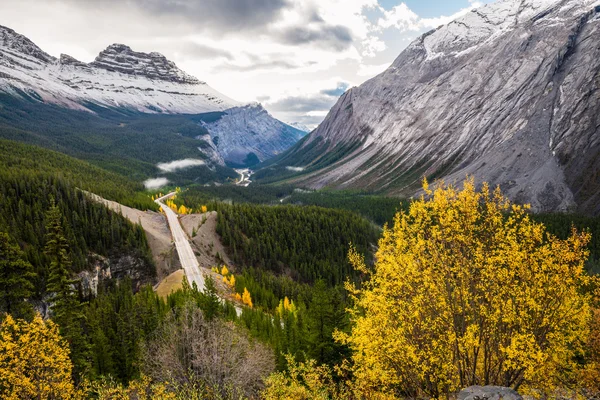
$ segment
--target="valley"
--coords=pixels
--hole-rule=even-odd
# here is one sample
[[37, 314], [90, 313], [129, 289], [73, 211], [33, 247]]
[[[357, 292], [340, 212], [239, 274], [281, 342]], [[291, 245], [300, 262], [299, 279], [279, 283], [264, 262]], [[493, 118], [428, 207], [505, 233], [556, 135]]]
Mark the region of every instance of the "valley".
[[[65, 9], [71, 23], [40, 22], [49, 37], [38, 34], [33, 6], [27, 23], [0, 17], [0, 35], [0, 399], [96, 400], [232, 400], [593, 399], [600, 397], [600, 46], [600, 0], [523, 0], [391, 2], [249, 2], [113, 2], [89, 4], [58, 0], [42, 7], [48, 14]], [[91, 35], [85, 26], [109, 14], [108, 30]], [[61, 47], [78, 58], [53, 52]], [[7, 10], [23, 14], [15, 2]]]

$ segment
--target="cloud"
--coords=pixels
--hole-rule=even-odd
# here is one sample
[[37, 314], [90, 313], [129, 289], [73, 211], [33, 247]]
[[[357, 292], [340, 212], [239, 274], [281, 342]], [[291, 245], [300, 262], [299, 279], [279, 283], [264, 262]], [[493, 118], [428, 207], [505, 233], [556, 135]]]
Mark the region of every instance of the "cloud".
[[383, 63], [385, 64], [374, 65], [370, 65], [360, 64], [357, 73], [357, 75], [364, 77], [370, 78], [375, 76], [381, 73], [387, 69], [390, 65], [390, 63]]
[[225, 70], [243, 72], [247, 72], [259, 70], [282, 69], [295, 69], [300, 67], [300, 66], [287, 61], [281, 60], [275, 60], [271, 61], [265, 61], [257, 62], [252, 64], [244, 65], [237, 65], [233, 63], [226, 63], [216, 66], [214, 70]]
[[148, 179], [144, 182], [144, 186], [148, 189], [155, 189], [160, 188], [166, 186], [169, 182], [170, 181], [166, 178], [151, 178], [153, 179]]
[[180, 52], [180, 59], [205, 59], [224, 58], [230, 60], [234, 58], [234, 55], [230, 52], [224, 49], [210, 46], [205, 44], [189, 41], [184, 43]]
[[[313, 126], [322, 120], [315, 113], [322, 114], [330, 108], [344, 89], [337, 82], [357, 84], [384, 70], [417, 35], [466, 13], [470, 8], [453, 15], [425, 19], [415, 13], [400, 0], [385, 1], [381, 0], [24, 0], [12, 1], [4, 0], [0, 22], [29, 37], [44, 50], [55, 56], [65, 52], [88, 63], [110, 43], [124, 43], [141, 52], [158, 51], [176, 63], [180, 68], [206, 82], [225, 95], [243, 102], [260, 101], [279, 119]], [[491, 0], [469, 0], [472, 7]]]
[[336, 88], [332, 89], [326, 89], [321, 91], [320, 93], [329, 96], [334, 96], [338, 97], [345, 93], [345, 92], [348, 88], [350, 86], [348, 83], [344, 82], [339, 82]]
[[410, 9], [405, 3], [401, 3], [390, 10], [383, 10], [382, 9], [384, 16], [377, 21], [377, 28], [382, 29], [395, 28], [402, 31], [411, 30], [416, 30], [420, 29], [419, 22], [419, 16]]
[[340, 25], [331, 26], [331, 25], [320, 24], [318, 27], [296, 26], [287, 28], [278, 34], [283, 43], [291, 45], [298, 45], [315, 44], [320, 47], [336, 51], [342, 51], [346, 49], [352, 44], [353, 40], [351, 32], [348, 27]]
[[259, 28], [277, 19], [285, 9], [291, 6], [289, 0], [190, 0], [186, 1], [178, 0], [63, 0], [58, 3], [68, 2], [82, 8], [101, 10], [113, 9], [115, 7], [134, 9], [141, 13], [155, 17], [170, 18], [193, 25], [199, 30], [209, 29], [223, 31], [253, 30]]
[[[313, 129], [320, 123], [340, 97], [352, 84], [339, 79], [336, 81], [318, 82], [314, 82], [314, 86], [306, 88], [307, 92], [298, 91], [293, 94], [269, 101], [264, 105], [268, 110], [276, 114], [282, 119], [288, 121], [302, 124]], [[316, 89], [323, 86], [327, 89]]]
[[184, 169], [199, 166], [205, 165], [204, 161], [196, 159], [185, 159], [181, 160], [178, 160], [167, 163], [160, 163], [156, 165], [161, 171], [166, 172], [173, 172], [180, 169]]

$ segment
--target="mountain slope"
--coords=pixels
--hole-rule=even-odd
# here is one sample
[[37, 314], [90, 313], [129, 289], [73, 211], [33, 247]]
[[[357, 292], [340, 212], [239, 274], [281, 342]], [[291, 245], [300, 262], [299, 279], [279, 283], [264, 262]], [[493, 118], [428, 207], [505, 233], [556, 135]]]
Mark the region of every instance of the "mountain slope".
[[[182, 132], [186, 136], [206, 139], [205, 135], [213, 129], [217, 131], [211, 136], [219, 136], [222, 144], [229, 142], [235, 143], [235, 156], [230, 159], [228, 149], [215, 156], [213, 146], [204, 146], [210, 159], [223, 166], [225, 161], [239, 162], [239, 154], [243, 154], [242, 160], [250, 153], [256, 153], [261, 160], [272, 157], [293, 145], [301, 137], [295, 129], [275, 119], [259, 106], [239, 103], [218, 92], [205, 83], [186, 73], [159, 53], [139, 53], [122, 44], [110, 45], [98, 55], [94, 61], [88, 64], [63, 54], [58, 59], [46, 53], [26, 37], [0, 25], [0, 92], [17, 100], [0, 103], [0, 119], [9, 126], [20, 128], [29, 121], [19, 119], [30, 117], [17, 113], [7, 116], [6, 109], [14, 105], [15, 101], [36, 102], [40, 105], [54, 106], [83, 112], [78, 116], [83, 120], [89, 119], [88, 113], [104, 117], [107, 112], [118, 113], [141, 120], [146, 116], [161, 114], [192, 115], [188, 119], [198, 126], [187, 131], [200, 131], [195, 137]], [[234, 124], [226, 123], [232, 118], [224, 118], [220, 123], [213, 120], [225, 115], [242, 115]], [[216, 115], [207, 122], [206, 114]], [[34, 119], [39, 114], [36, 110], [33, 114]], [[45, 108], [41, 113], [52, 112]], [[190, 150], [197, 151], [195, 144]], [[230, 149], [234, 145], [221, 148]]]
[[468, 174], [501, 186], [508, 195], [518, 201], [531, 203], [538, 211], [578, 209], [590, 213], [600, 213], [599, 177], [600, 173], [600, 113], [600, 50], [595, 39], [600, 33], [600, 2], [587, 0], [504, 0], [483, 7], [445, 26], [424, 35], [410, 45], [384, 73], [345, 93], [317, 129], [278, 160], [273, 168], [304, 170], [292, 180], [313, 187], [359, 187], [393, 194], [412, 195], [417, 191], [422, 177], [443, 178], [448, 181], [461, 180]]
[[121, 107], [148, 113], [199, 113], [225, 110], [238, 104], [197, 79], [188, 75], [159, 53], [142, 53], [133, 51], [130, 47], [120, 44], [113, 44], [100, 53], [93, 63], [88, 64], [78, 61], [66, 54], [57, 59], [44, 52], [27, 38], [8, 28], [0, 26], [0, 90], [18, 96], [20, 91], [35, 92], [42, 101], [80, 110], [93, 111], [85, 105], [91, 103], [108, 107]]
[[[203, 122], [203, 126], [210, 132], [213, 141], [216, 145], [220, 154], [229, 162], [240, 164], [244, 164], [244, 160], [253, 153], [261, 162], [286, 150], [300, 140], [306, 133], [275, 119], [259, 104], [251, 104], [246, 106], [236, 107], [225, 111], [220, 119], [210, 122]], [[256, 140], [256, 137], [262, 137], [261, 141]]]

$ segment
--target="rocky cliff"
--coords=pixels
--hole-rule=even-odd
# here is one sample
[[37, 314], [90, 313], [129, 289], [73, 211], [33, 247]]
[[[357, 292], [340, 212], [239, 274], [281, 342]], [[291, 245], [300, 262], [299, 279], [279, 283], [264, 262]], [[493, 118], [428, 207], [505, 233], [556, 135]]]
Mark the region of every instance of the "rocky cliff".
[[537, 211], [578, 210], [596, 214], [600, 213], [600, 54], [600, 2], [587, 0], [502, 0], [478, 9], [459, 19], [424, 35], [410, 45], [384, 73], [343, 94], [319, 128], [278, 161], [279, 167], [298, 167], [305, 171], [295, 180], [311, 187], [356, 187], [406, 196], [414, 195], [423, 176], [459, 182], [467, 175], [501, 186], [510, 197], [519, 202], [530, 202]]

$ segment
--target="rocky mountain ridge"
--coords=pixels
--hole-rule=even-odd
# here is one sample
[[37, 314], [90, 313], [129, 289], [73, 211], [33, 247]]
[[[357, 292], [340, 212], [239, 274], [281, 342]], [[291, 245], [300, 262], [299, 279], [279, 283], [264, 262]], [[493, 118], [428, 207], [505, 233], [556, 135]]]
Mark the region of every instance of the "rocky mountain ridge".
[[596, 44], [600, 33], [600, 2], [587, 0], [504, 0], [484, 6], [415, 40], [385, 72], [344, 94], [319, 127], [278, 161], [278, 166], [302, 168], [304, 172], [295, 178], [296, 182], [315, 188], [330, 186], [342, 188], [360, 188], [407, 196], [417, 194], [422, 177], [460, 182], [468, 175], [501, 187], [515, 201], [531, 203], [536, 211], [575, 210], [596, 214], [600, 213], [600, 47]]
[[[235, 107], [225, 111], [223, 116], [218, 120], [210, 122], [203, 122], [203, 126], [210, 132], [212, 141], [225, 160], [242, 165], [249, 154], [254, 154], [259, 161], [264, 161], [278, 154], [292, 146], [307, 133], [284, 123], [274, 118], [258, 102], [244, 106]], [[266, 141], [258, 145], [256, 140], [259, 135]], [[230, 132], [235, 132], [234, 136]]]
[[[46, 53], [26, 37], [9, 28], [0, 26], [0, 93], [85, 112], [96, 113], [97, 107], [146, 114], [185, 114], [195, 115], [225, 112], [223, 120], [201, 123], [212, 137], [218, 137], [219, 144], [210, 149], [210, 158], [223, 165], [225, 161], [237, 163], [253, 152], [262, 160], [283, 152], [305, 134], [275, 119], [260, 106], [244, 104], [231, 99], [215, 90], [206, 83], [184, 72], [162, 54], [154, 52], [148, 53], [138, 52], [123, 44], [112, 44], [99, 54], [93, 62], [85, 63], [63, 53], [58, 59]], [[241, 114], [241, 110], [256, 110]], [[215, 155], [213, 149], [220, 153]]]
[[221, 94], [205, 83], [183, 72], [172, 62], [159, 53], [142, 53], [133, 51], [130, 47], [119, 44], [110, 45], [98, 55], [92, 63], [87, 64], [67, 55], [61, 55], [60, 60], [47, 54], [31, 41], [9, 28], [0, 26], [0, 91], [16, 95], [35, 93], [43, 102], [85, 111], [92, 111], [85, 103], [115, 108], [127, 108], [144, 113], [188, 113], [193, 114], [223, 110], [239, 105], [239, 103]]

